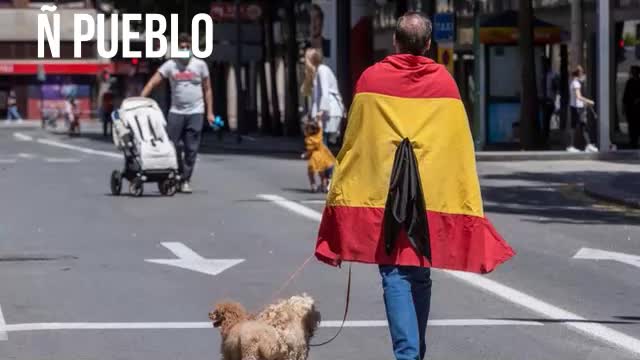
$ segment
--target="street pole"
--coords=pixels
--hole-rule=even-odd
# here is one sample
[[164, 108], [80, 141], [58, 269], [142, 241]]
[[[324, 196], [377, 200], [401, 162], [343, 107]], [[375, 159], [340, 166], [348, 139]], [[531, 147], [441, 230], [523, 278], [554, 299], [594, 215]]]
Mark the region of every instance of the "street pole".
[[571, 0], [571, 55], [571, 63], [570, 65], [572, 68], [578, 65], [584, 66], [583, 59], [583, 30], [584, 26], [583, 21], [583, 0]]
[[480, 27], [480, 0], [474, 0], [473, 7], [473, 25], [474, 29], [473, 36], [474, 69], [473, 80], [474, 84], [473, 95], [473, 122], [472, 133], [476, 151], [482, 150], [483, 140], [481, 137], [481, 126], [480, 122], [482, 118], [481, 114], [480, 97], [480, 73], [481, 69], [480, 65], [481, 61], [480, 56], [480, 39], [479, 35]]
[[288, 37], [286, 46], [287, 56], [286, 69], [287, 73], [286, 80], [286, 85], [285, 122], [285, 134], [289, 136], [294, 136], [299, 135], [300, 131], [299, 121], [298, 100], [298, 82], [297, 78], [298, 56], [298, 44], [296, 38], [295, 0], [288, 0], [286, 3], [286, 22]]
[[600, 115], [599, 120], [599, 147], [601, 151], [610, 151], [610, 122], [612, 113], [611, 108], [611, 91], [612, 87], [611, 78], [611, 63], [612, 43], [611, 38], [612, 34], [611, 29], [611, 11], [610, 0], [598, 0], [598, 49], [598, 111]]
[[236, 50], [234, 66], [235, 68], [236, 94], [236, 109], [237, 125], [236, 129], [237, 135], [236, 141], [239, 143], [242, 142], [242, 136], [244, 133], [244, 103], [241, 70], [241, 42], [242, 38], [241, 34], [240, 9], [240, 0], [236, 0], [235, 3], [236, 43]]

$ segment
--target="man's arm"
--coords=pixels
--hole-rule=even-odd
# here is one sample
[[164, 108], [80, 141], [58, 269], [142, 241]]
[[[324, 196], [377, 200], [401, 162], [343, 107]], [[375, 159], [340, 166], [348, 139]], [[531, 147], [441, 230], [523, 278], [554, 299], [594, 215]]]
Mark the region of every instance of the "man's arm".
[[214, 121], [213, 104], [212, 99], [213, 98], [211, 86], [210, 77], [206, 77], [202, 83], [206, 110], [207, 121], [212, 125]]
[[143, 97], [147, 97], [150, 95], [154, 88], [155, 88], [161, 83], [162, 83], [163, 79], [162, 75], [158, 72], [156, 72], [147, 83], [144, 87], [141, 93], [142, 98]]

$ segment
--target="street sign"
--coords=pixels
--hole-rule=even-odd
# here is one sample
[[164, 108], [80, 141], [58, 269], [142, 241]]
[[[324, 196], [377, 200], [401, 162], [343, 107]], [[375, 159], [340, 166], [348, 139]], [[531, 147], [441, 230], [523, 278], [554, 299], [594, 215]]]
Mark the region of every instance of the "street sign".
[[453, 42], [455, 39], [455, 13], [436, 13], [434, 16], [434, 28], [433, 37], [436, 42]]
[[244, 261], [244, 259], [208, 259], [204, 258], [182, 243], [178, 242], [164, 242], [160, 244], [176, 255], [177, 259], [145, 259], [146, 262], [167, 265], [185, 269], [210, 275], [216, 275], [229, 268]]
[[453, 43], [439, 43], [438, 46], [437, 62], [444, 65], [452, 75], [454, 71]]

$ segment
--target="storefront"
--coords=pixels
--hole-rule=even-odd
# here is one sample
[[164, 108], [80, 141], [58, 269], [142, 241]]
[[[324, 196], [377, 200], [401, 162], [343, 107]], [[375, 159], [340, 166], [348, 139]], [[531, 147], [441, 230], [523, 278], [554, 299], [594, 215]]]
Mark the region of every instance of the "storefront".
[[82, 119], [86, 119], [94, 116], [94, 107], [92, 103], [92, 93], [96, 80], [96, 75], [104, 70], [112, 71], [112, 64], [86, 61], [81, 62], [67, 61], [52, 62], [48, 61], [16, 61], [2, 60], [0, 64], [0, 107], [2, 114], [6, 113], [6, 99], [10, 91], [16, 92], [18, 108], [22, 116], [27, 119], [41, 119], [41, 109], [62, 109], [66, 98], [75, 97]]
[[[481, 71], [479, 84], [481, 93], [481, 118], [485, 131], [480, 135], [484, 141], [485, 145], [491, 147], [503, 147], [518, 146], [520, 139], [519, 120], [520, 116], [521, 70], [521, 62], [518, 44], [519, 31], [517, 25], [517, 13], [513, 11], [508, 11], [491, 17], [482, 22], [480, 29], [481, 52], [477, 58], [480, 62]], [[543, 60], [546, 56], [545, 49], [546, 45], [555, 44], [561, 41], [561, 29], [553, 24], [534, 18], [535, 70], [537, 81], [537, 87], [540, 104], [544, 103], [545, 70], [543, 66]], [[541, 110], [538, 118], [541, 129], [543, 120], [543, 114]]]

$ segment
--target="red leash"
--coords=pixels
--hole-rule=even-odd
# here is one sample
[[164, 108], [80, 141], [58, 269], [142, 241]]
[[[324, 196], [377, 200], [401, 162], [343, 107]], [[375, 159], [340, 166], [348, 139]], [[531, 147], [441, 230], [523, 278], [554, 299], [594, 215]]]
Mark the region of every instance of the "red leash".
[[[323, 342], [314, 344], [309, 344], [310, 347], [317, 347], [326, 345], [330, 343], [337, 338], [343, 329], [347, 319], [350, 302], [351, 285], [352, 277], [352, 268], [351, 263], [349, 263], [347, 284], [345, 306], [343, 317], [341, 324], [336, 334], [329, 339]], [[278, 290], [272, 295], [271, 299], [276, 299], [289, 285], [299, 274], [304, 268], [311, 260], [315, 255], [311, 255], [298, 267]]]
[[288, 286], [298, 275], [311, 260], [314, 256], [313, 254], [307, 258], [291, 275], [276, 292], [274, 292], [271, 298], [273, 300], [280, 296], [280, 295]]

